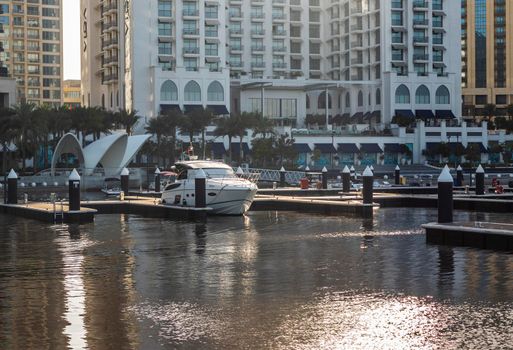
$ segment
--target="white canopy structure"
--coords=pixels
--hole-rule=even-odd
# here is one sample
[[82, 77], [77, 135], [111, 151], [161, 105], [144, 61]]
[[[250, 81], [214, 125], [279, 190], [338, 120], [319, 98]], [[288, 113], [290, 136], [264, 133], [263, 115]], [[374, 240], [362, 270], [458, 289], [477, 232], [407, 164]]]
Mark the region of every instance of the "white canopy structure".
[[54, 177], [57, 163], [63, 154], [70, 153], [76, 156], [83, 171], [83, 175], [91, 175], [97, 167], [102, 166], [106, 177], [119, 175], [122, 169], [128, 165], [147, 140], [152, 136], [150, 135], [145, 135], [129, 136], [124, 133], [117, 133], [106, 136], [94, 142], [83, 148], [74, 134], [68, 133], [62, 137], [57, 145], [52, 160], [51, 173]]

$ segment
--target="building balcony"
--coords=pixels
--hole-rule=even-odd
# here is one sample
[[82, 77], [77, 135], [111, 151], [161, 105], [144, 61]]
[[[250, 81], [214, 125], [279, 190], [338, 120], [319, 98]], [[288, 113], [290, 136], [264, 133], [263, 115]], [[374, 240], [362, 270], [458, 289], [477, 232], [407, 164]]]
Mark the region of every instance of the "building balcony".
[[424, 27], [429, 25], [429, 20], [427, 19], [414, 19], [413, 21], [413, 25], [416, 27]]
[[265, 34], [265, 30], [263, 29], [254, 29], [256, 30], [252, 30], [251, 33], [252, 36], [264, 36]]
[[229, 28], [229, 34], [232, 36], [241, 36], [243, 33], [243, 29], [241, 28], [235, 29], [231, 28], [230, 30]]
[[274, 62], [273, 65], [273, 69], [278, 70], [286, 69], [287, 68], [287, 64], [284, 62]]
[[256, 69], [264, 69], [265, 67], [265, 63], [263, 62], [252, 62], [251, 64], [251, 68]]
[[428, 10], [428, 5], [427, 1], [421, 0], [414, 0], [413, 3], [413, 9], [416, 10]]
[[184, 28], [183, 31], [183, 35], [190, 36], [198, 36], [199, 34], [199, 28], [192, 29]]
[[183, 50], [183, 54], [186, 55], [198, 55], [200, 51], [199, 47], [184, 47]]
[[429, 41], [430, 40], [426, 37], [414, 37], [413, 39], [413, 43], [417, 45], [427, 45]]
[[199, 17], [199, 10], [195, 9], [184, 9], [182, 12], [183, 17]]
[[416, 61], [428, 61], [429, 59], [429, 55], [427, 54], [414, 54], [413, 56], [413, 60]]
[[254, 52], [261, 52], [265, 51], [265, 46], [263, 45], [260, 45], [256, 46], [251, 46], [251, 51]]

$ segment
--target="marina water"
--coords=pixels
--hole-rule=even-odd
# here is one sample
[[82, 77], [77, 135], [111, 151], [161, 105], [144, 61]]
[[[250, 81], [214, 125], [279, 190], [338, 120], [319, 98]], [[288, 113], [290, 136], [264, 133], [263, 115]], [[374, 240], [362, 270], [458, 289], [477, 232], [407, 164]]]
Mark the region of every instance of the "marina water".
[[[204, 223], [148, 219], [130, 215], [99, 215], [94, 224], [80, 226], [50, 225], [0, 214], [0, 348], [149, 349], [199, 348], [266, 349], [368, 349], [505, 348], [513, 343], [513, 255], [483, 250], [426, 245], [420, 224], [436, 220], [436, 211], [421, 209], [379, 209], [372, 220], [291, 213], [251, 212], [245, 217], [211, 217]], [[510, 215], [456, 212], [456, 220], [513, 222]]]

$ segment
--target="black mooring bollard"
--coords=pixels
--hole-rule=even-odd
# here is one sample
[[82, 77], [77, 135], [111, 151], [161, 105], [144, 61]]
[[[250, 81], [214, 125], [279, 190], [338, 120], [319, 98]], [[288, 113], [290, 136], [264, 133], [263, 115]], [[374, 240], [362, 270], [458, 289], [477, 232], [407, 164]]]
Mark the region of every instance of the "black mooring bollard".
[[349, 193], [350, 191], [350, 176], [351, 178], [350, 169], [346, 166], [345, 166], [342, 172], [342, 182], [343, 192], [345, 193]]
[[[7, 184], [8, 188], [7, 197], [7, 204], [16, 204], [18, 203], [17, 196], [17, 189], [18, 177], [14, 170], [12, 168], [11, 170], [7, 177]], [[6, 185], [5, 183], [4, 186]]]
[[328, 187], [328, 171], [326, 167], [323, 167], [322, 172], [322, 189], [327, 189]]
[[205, 208], [206, 206], [206, 175], [202, 168], [196, 171], [195, 180], [195, 207], [198, 208]]
[[399, 185], [401, 184], [400, 179], [400, 168], [398, 164], [395, 169], [395, 174], [394, 172], [395, 178], [395, 185]]
[[460, 165], [457, 167], [456, 176], [456, 186], [460, 187], [463, 186], [464, 177], [463, 176], [463, 170], [461, 166]]
[[285, 179], [286, 171], [283, 166], [282, 166], [280, 170], [280, 187], [285, 187], [285, 183], [286, 181]]
[[373, 202], [373, 174], [369, 167], [368, 168], [367, 166], [362, 175], [363, 177], [363, 204], [372, 204]]
[[442, 171], [438, 179], [438, 223], [453, 223], [453, 178], [447, 165]]
[[69, 186], [69, 211], [80, 211], [81, 207], [80, 188], [81, 177], [74, 168], [70, 175], [68, 180]]
[[485, 179], [485, 172], [482, 166], [480, 164], [479, 166], [476, 170], [475, 177], [475, 191], [476, 195], [484, 195], [485, 193], [485, 187], [484, 183]]
[[350, 169], [351, 179], [356, 180], [356, 170], [353, 165], [352, 167], [351, 165]]
[[161, 188], [160, 179], [160, 175], [161, 173], [159, 168], [157, 166], [157, 169], [155, 171], [155, 179], [154, 190], [157, 194], [158, 193], [161, 191], [160, 186]]
[[120, 175], [121, 189], [125, 196], [128, 196], [129, 192], [129, 171], [127, 168], [123, 168], [123, 169]]

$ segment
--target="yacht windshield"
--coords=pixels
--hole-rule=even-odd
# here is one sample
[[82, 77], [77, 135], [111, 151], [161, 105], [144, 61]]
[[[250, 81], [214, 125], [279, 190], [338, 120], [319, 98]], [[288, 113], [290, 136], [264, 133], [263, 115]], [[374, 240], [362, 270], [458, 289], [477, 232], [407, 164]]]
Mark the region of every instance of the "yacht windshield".
[[218, 168], [205, 168], [203, 169], [208, 179], [209, 178], [228, 178], [235, 177], [235, 175], [232, 169]]

